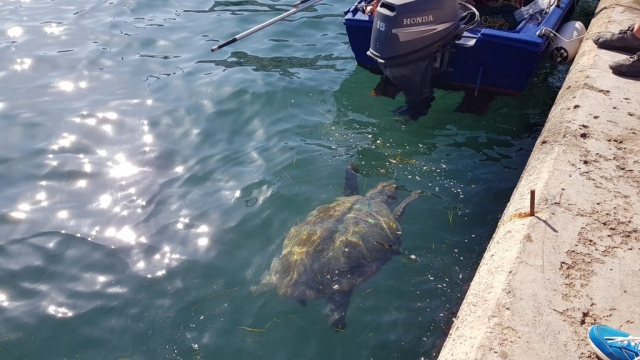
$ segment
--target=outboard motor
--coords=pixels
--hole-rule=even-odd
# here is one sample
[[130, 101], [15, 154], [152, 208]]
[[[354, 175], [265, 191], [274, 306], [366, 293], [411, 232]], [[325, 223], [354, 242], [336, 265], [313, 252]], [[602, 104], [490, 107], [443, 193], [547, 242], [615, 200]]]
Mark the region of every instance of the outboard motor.
[[439, 71], [446, 61], [448, 48], [462, 32], [458, 4], [456, 0], [382, 0], [375, 14], [370, 47], [367, 54], [375, 59], [386, 76], [401, 89], [405, 96], [407, 105], [396, 111], [397, 114], [405, 115], [415, 120], [426, 113], [434, 99], [432, 81], [435, 72]]

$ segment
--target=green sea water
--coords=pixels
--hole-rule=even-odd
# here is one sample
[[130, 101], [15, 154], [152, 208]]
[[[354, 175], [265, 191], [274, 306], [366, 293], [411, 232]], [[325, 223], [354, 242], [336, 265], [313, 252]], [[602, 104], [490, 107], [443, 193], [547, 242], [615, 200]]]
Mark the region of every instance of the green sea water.
[[[523, 96], [498, 98], [482, 116], [454, 112], [462, 93], [438, 91], [429, 116], [404, 124], [389, 111], [404, 102], [369, 95], [379, 78], [356, 66], [342, 23], [342, 12], [350, 3], [324, 2], [215, 53], [208, 51], [212, 46], [290, 9], [288, 2], [127, 0], [104, 1], [18, 0], [0, 2], [0, 144], [0, 359], [431, 359], [439, 351], [498, 221], [524, 167], [568, 68], [543, 65]], [[315, 208], [341, 196], [344, 168], [350, 161], [359, 165], [361, 190], [392, 179], [398, 183], [400, 200], [416, 189], [425, 193], [409, 205], [402, 220], [403, 252], [354, 292], [344, 333], [332, 331], [322, 313], [324, 301], [311, 301], [305, 307], [272, 291], [252, 292], [274, 257], [279, 255], [286, 232]]]

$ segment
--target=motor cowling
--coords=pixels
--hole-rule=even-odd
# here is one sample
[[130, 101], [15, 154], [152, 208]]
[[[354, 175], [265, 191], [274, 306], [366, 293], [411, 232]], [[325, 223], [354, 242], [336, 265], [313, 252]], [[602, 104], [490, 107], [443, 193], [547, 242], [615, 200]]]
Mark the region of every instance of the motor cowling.
[[405, 96], [408, 108], [414, 108], [406, 114], [415, 119], [420, 116], [425, 114], [433, 100], [433, 90], [432, 83], [434, 60], [438, 52], [452, 43], [460, 31], [460, 17], [458, 5], [456, 0], [382, 0], [375, 14], [374, 18], [370, 48], [367, 54], [376, 60], [386, 76], [401, 89]]

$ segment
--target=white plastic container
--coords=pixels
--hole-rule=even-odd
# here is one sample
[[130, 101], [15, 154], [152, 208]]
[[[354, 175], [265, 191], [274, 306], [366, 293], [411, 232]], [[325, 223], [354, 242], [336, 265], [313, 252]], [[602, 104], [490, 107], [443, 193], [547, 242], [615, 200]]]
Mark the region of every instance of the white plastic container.
[[586, 32], [585, 26], [580, 21], [570, 21], [561, 26], [557, 34], [551, 34], [554, 38], [557, 44], [554, 47], [551, 52], [551, 59], [554, 63], [561, 64], [566, 63], [574, 59], [580, 46]]

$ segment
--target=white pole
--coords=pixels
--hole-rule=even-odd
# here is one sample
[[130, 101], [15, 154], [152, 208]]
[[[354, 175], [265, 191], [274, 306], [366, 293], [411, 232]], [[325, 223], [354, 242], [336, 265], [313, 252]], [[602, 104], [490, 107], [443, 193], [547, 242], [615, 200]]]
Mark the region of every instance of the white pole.
[[277, 22], [306, 8], [314, 5], [320, 2], [322, 0], [302, 0], [294, 4], [295, 8], [268, 21], [263, 23], [236, 36], [210, 49], [212, 53], [243, 38], [254, 33], [263, 29]]

